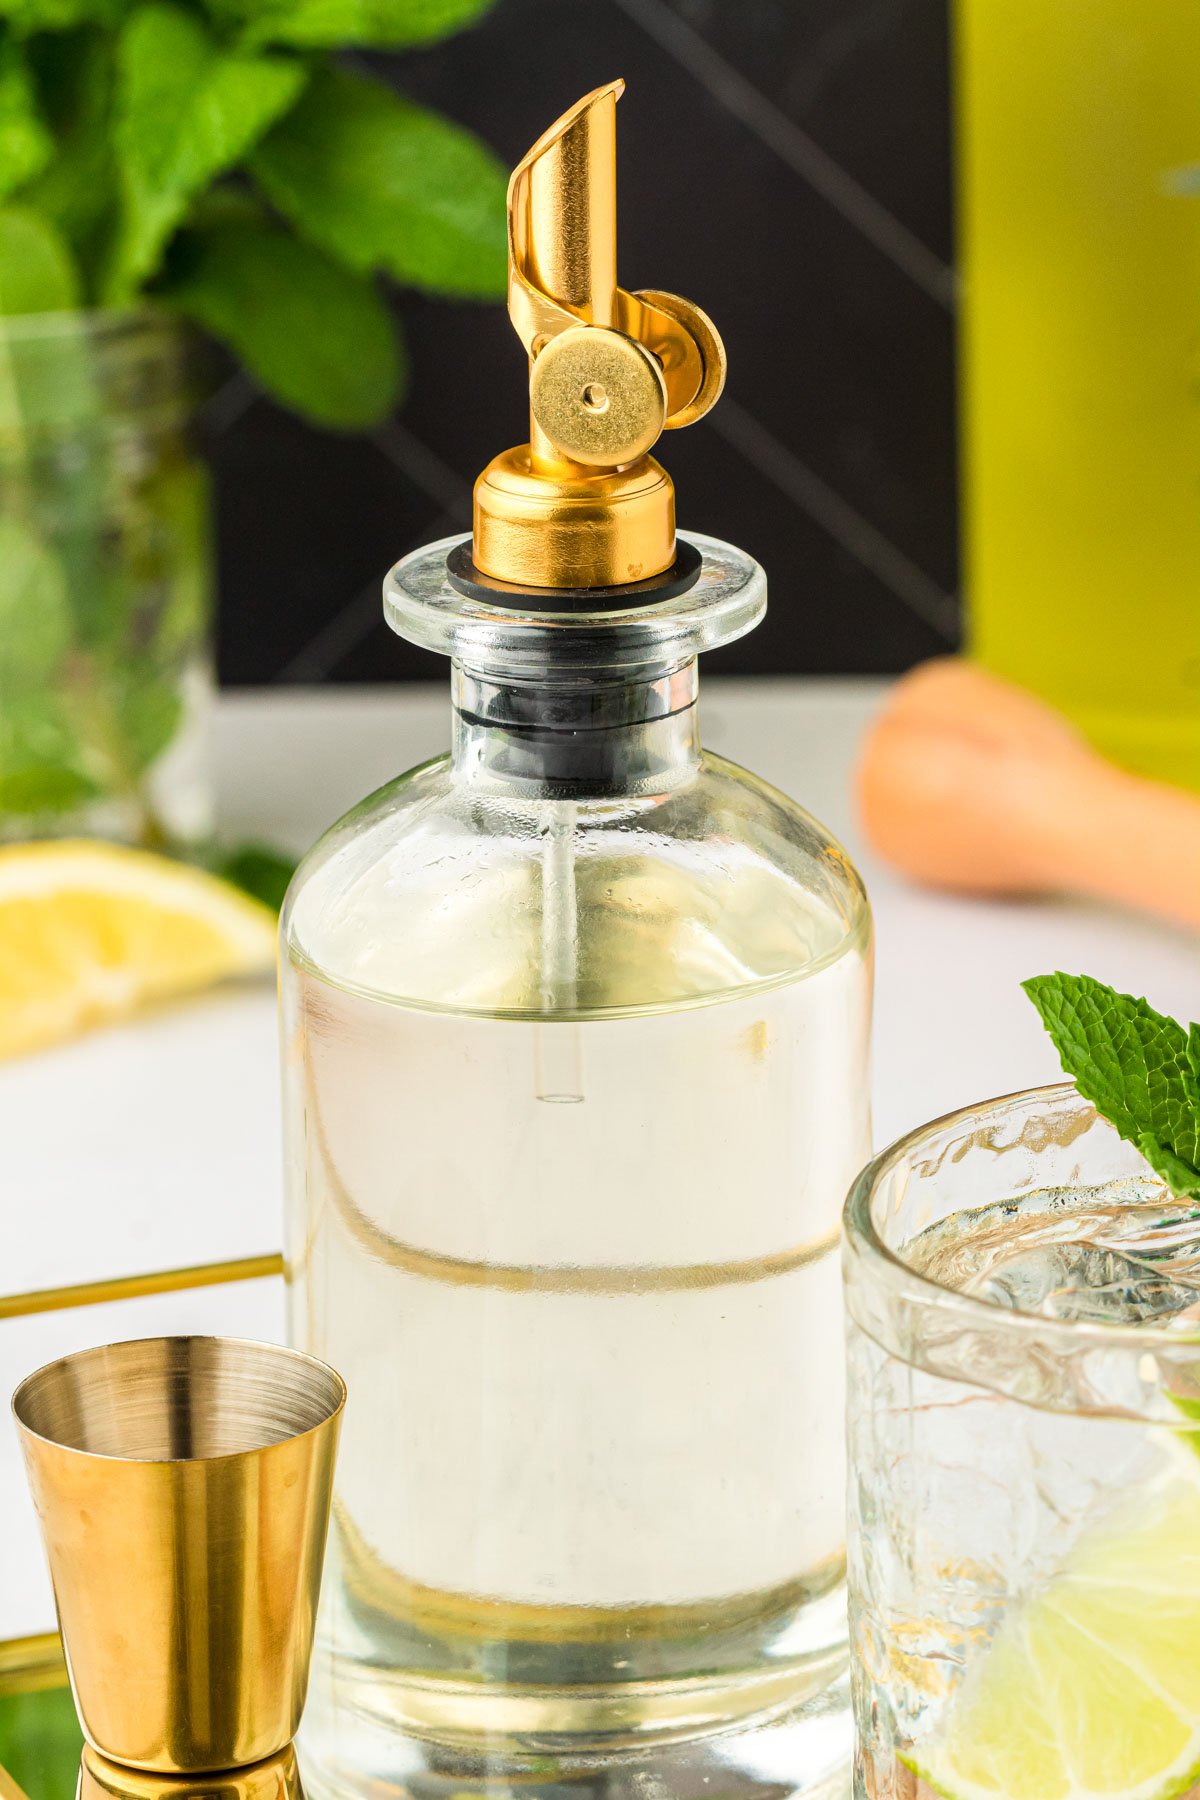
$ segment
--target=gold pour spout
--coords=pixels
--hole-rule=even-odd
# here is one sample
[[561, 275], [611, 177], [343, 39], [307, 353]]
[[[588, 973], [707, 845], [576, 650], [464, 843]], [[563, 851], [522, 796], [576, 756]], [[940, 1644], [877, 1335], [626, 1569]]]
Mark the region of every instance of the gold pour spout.
[[512, 173], [508, 187], [509, 309], [513, 323], [526, 348], [580, 322], [605, 326], [612, 324], [616, 283], [616, 102], [624, 90], [624, 81], [618, 80], [587, 94], [541, 136]]
[[496, 458], [476, 484], [474, 562], [485, 575], [519, 586], [580, 588], [622, 586], [660, 574], [675, 562], [674, 497], [670, 478], [649, 452], [663, 431], [690, 424], [713, 406], [724, 383], [725, 359], [720, 337], [704, 313], [690, 302], [658, 290], [628, 292], [617, 285], [615, 108], [625, 85], [619, 79], [584, 96], [541, 136], [514, 171], [508, 188], [509, 314], [530, 359], [530, 442]]

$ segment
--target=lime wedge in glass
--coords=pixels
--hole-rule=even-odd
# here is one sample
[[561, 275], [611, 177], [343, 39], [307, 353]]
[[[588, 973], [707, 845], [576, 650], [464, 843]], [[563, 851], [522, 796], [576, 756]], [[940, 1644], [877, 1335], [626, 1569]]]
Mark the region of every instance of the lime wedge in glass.
[[949, 1800], [1170, 1800], [1200, 1782], [1200, 1461], [1178, 1450], [1161, 1480], [1129, 1494], [1105, 1520], [1086, 1530], [1051, 1581], [1006, 1618], [936, 1729], [906, 1760], [922, 1780]]

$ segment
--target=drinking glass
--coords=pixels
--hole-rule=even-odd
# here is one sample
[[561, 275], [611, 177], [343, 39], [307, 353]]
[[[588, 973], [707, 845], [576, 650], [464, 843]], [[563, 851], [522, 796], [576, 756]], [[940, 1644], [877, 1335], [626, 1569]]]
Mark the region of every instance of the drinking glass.
[[147, 311], [21, 315], [0, 322], [0, 841], [94, 834], [155, 848], [203, 843], [213, 827], [207, 733], [211, 696], [211, 539], [208, 478], [191, 437], [202, 385], [192, 338], [171, 315]]
[[1095, 1800], [1200, 1793], [1200, 1205], [1173, 1197], [1132, 1147], [1069, 1085], [989, 1101], [919, 1129], [869, 1164], [849, 1196], [845, 1244], [851, 1480], [849, 1554], [859, 1800]]

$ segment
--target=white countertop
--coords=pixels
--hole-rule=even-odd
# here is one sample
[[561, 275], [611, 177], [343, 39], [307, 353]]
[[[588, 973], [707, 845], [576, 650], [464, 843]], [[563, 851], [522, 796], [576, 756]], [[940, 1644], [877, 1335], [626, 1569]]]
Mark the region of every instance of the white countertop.
[[[0, 1069], [0, 1168], [7, 1222], [0, 1295], [254, 1254], [279, 1247], [281, 1194], [274, 996], [266, 985], [209, 996]], [[985, 903], [920, 892], [890, 875], [863, 850], [851, 809], [850, 774], [857, 742], [885, 684], [858, 680], [713, 681], [704, 684], [704, 740], [794, 795], [839, 835], [860, 864], [874, 903], [878, 937], [875, 1109], [878, 1142], [958, 1105], [1056, 1077], [1057, 1061], [1018, 982], [1055, 967], [1088, 972], [1180, 1016], [1200, 1018], [1200, 948], [1193, 936], [1110, 910], [1067, 902]], [[216, 723], [219, 817], [228, 839], [257, 838], [299, 850], [367, 791], [445, 747], [450, 703], [441, 687], [231, 693], [220, 699]], [[121, 1336], [197, 1327], [273, 1337], [283, 1330], [279, 1283], [267, 1281], [0, 1321], [0, 1386], [68, 1348]], [[54, 1622], [8, 1427], [0, 1435], [0, 1639], [47, 1628]]]

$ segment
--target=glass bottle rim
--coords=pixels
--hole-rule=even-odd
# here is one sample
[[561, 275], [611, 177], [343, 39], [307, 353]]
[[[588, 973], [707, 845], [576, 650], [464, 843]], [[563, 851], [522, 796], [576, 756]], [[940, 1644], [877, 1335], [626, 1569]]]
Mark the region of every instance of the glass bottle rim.
[[[981, 1327], [1029, 1347], [1065, 1354], [1082, 1347], [1126, 1351], [1135, 1354], [1188, 1351], [1200, 1343], [1200, 1323], [1192, 1331], [1149, 1324], [1048, 1318], [1020, 1311], [954, 1288], [911, 1266], [902, 1251], [888, 1244], [876, 1221], [875, 1204], [890, 1178], [915, 1169], [923, 1153], [933, 1151], [940, 1141], [943, 1156], [988, 1125], [1026, 1110], [1032, 1118], [1075, 1113], [1083, 1130], [1096, 1126], [1111, 1133], [1115, 1175], [1143, 1172], [1152, 1180], [1152, 1173], [1134, 1147], [1126, 1143], [1070, 1081], [1020, 1090], [959, 1108], [912, 1129], [877, 1154], [862, 1170], [851, 1187], [844, 1209], [844, 1263], [848, 1277], [857, 1263], [866, 1279], [886, 1292], [887, 1298], [918, 1314], [936, 1313], [944, 1322], [958, 1321], [965, 1330]], [[998, 1188], [996, 1201], [1005, 1198]]]
[[767, 578], [757, 562], [737, 547], [705, 535], [680, 531], [676, 536], [701, 552], [700, 578], [684, 592], [646, 606], [568, 613], [518, 609], [468, 597], [452, 586], [445, 569], [448, 552], [471, 541], [470, 534], [455, 534], [412, 551], [390, 570], [383, 584], [385, 620], [397, 633], [472, 670], [532, 683], [552, 675], [571, 681], [603, 676], [616, 681], [641, 679], [679, 667], [699, 653], [733, 641], [758, 625], [766, 609]]

